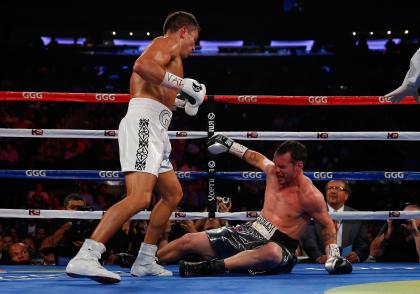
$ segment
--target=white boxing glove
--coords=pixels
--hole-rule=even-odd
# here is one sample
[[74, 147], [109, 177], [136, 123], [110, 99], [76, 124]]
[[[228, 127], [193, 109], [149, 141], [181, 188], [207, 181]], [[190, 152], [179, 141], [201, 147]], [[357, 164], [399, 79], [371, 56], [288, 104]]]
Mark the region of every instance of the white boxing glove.
[[183, 78], [183, 86], [181, 90], [181, 93], [183, 93], [187, 95], [187, 103], [189, 103], [192, 105], [196, 105], [200, 106], [203, 102], [206, 94], [206, 88], [204, 84], [200, 84], [195, 80], [187, 78]]
[[197, 113], [198, 112], [199, 106], [197, 103], [193, 105], [194, 104], [191, 104], [188, 100], [185, 105], [185, 113], [190, 116], [195, 116]]
[[195, 80], [188, 78], [183, 79], [175, 75], [165, 71], [165, 75], [161, 85], [165, 87], [180, 91], [177, 96], [175, 100], [175, 105], [178, 107], [185, 108], [185, 112], [189, 115], [194, 116], [198, 111], [198, 107], [203, 103], [206, 92], [206, 88], [204, 84], [200, 84]]

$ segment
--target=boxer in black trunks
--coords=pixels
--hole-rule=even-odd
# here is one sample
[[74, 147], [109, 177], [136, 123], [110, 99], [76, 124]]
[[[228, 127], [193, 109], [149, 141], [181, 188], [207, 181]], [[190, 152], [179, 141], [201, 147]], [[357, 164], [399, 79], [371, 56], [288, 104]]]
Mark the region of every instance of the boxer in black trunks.
[[336, 241], [336, 234], [335, 227], [327, 211], [325, 201], [322, 194], [303, 173], [303, 168], [307, 155], [306, 147], [299, 142], [291, 141], [286, 141], [277, 148], [272, 161], [263, 155], [245, 147], [220, 134], [209, 139], [208, 146], [209, 151], [213, 154], [228, 152], [241, 158], [250, 164], [262, 170], [266, 175], [266, 186], [263, 209], [256, 221], [233, 227], [225, 227], [213, 230], [185, 235], [179, 239], [170, 243], [158, 251], [158, 257], [163, 262], [177, 261], [188, 254], [197, 254], [213, 259], [205, 262], [180, 262], [180, 275], [185, 277], [222, 274], [228, 271], [248, 271], [252, 273], [264, 273], [269, 274], [290, 272], [295, 264], [296, 259], [294, 254], [300, 237], [312, 217], [324, 227], [322, 232], [328, 257], [326, 264], [327, 271], [332, 274], [350, 273], [353, 265], [340, 255]]

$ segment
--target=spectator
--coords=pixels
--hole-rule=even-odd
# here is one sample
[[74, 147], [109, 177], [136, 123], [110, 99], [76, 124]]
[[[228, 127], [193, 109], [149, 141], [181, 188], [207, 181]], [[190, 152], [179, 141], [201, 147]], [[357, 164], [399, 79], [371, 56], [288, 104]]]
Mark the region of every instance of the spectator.
[[[57, 264], [66, 264], [70, 258], [74, 256], [80, 248], [85, 237], [83, 233], [84, 231], [89, 229], [89, 226], [78, 220], [71, 221], [66, 219], [63, 225], [62, 223], [59, 228], [54, 231], [54, 233], [44, 239], [41, 244], [40, 249], [41, 253], [47, 257], [47, 259], [51, 260], [51, 254], [55, 254], [57, 259]], [[64, 200], [64, 205], [63, 203], [64, 210], [81, 210], [86, 204], [85, 200], [78, 194], [74, 193], [67, 196]]]
[[38, 209], [48, 209], [50, 204], [50, 197], [48, 193], [44, 190], [44, 187], [42, 183], [36, 183], [33, 190], [29, 191], [29, 192], [26, 199], [26, 206], [27, 208]]
[[9, 247], [14, 243], [13, 238], [10, 234], [3, 234], [2, 238], [0, 242], [0, 264], [9, 264], [10, 262], [10, 257], [8, 253], [9, 251]]
[[[350, 220], [348, 221], [334, 221], [337, 231], [337, 244], [339, 245], [343, 255], [352, 263], [364, 261], [367, 258], [369, 249], [367, 223], [362, 221], [356, 221]], [[340, 180], [332, 180], [326, 184], [326, 198], [328, 210], [330, 212], [355, 211], [355, 209], [345, 205], [351, 193], [350, 187], [347, 182]], [[314, 222], [309, 226], [301, 238], [302, 246], [304, 250], [312, 260], [318, 263], [325, 263], [327, 257], [324, 250], [325, 246], [322, 240], [321, 229], [318, 223]]]
[[[387, 220], [387, 223], [382, 228], [376, 238], [372, 241], [370, 255], [375, 258], [376, 261], [381, 262], [420, 262], [420, 235], [419, 231], [420, 223], [420, 219], [411, 219], [409, 220]], [[417, 205], [409, 204], [402, 210], [407, 211], [419, 211], [420, 207]]]
[[2, 161], [6, 162], [10, 164], [15, 163], [19, 161], [19, 154], [15, 147], [10, 143], [6, 143], [4, 147], [5, 148], [0, 149], [0, 161]]
[[11, 260], [11, 264], [16, 265], [27, 265], [32, 264], [31, 258], [28, 245], [24, 243], [18, 242], [20, 243], [13, 243], [9, 248], [9, 255]]

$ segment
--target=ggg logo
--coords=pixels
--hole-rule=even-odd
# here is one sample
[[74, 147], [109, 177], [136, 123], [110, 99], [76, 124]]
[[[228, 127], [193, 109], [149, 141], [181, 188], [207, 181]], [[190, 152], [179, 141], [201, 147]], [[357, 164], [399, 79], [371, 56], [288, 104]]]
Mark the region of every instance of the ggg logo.
[[404, 172], [385, 172], [384, 175], [385, 178], [388, 179], [404, 179], [405, 175], [404, 176]]
[[45, 177], [46, 175], [46, 170], [26, 170], [25, 173], [27, 176], [34, 177]]
[[23, 98], [28, 99], [42, 99], [43, 97], [43, 96], [42, 92], [23, 92], [23, 95], [22, 93]]
[[118, 178], [119, 176], [119, 172], [117, 171], [99, 171], [99, 177], [104, 178]]
[[257, 103], [257, 96], [252, 96], [246, 95], [244, 96], [238, 96], [238, 102], [243, 103]]
[[189, 172], [176, 172], [176, 173], [178, 177], [178, 178], [183, 179], [189, 179], [191, 177], [191, 173]]
[[391, 103], [391, 102], [390, 98], [384, 97], [385, 96], [381, 96], [378, 98], [378, 102], [381, 103]]
[[309, 96], [308, 98], [308, 102], [312, 104], [326, 104], [328, 103], [328, 99], [327, 96]]
[[242, 172], [242, 178], [247, 179], [262, 179], [263, 173], [261, 172]]
[[313, 175], [314, 178], [317, 179], [332, 179], [333, 177], [333, 172], [314, 172]]
[[115, 101], [116, 97], [115, 98], [115, 94], [105, 94], [97, 93], [96, 96], [96, 100], [101, 101]]

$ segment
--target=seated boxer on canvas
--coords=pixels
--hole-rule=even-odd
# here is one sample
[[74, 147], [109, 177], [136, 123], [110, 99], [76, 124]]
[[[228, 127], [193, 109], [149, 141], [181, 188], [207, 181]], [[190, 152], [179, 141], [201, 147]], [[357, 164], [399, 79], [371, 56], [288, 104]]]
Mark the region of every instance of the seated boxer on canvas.
[[330, 274], [341, 274], [352, 273], [352, 264], [340, 255], [339, 248], [336, 243], [336, 234], [335, 227], [328, 213], [324, 198], [322, 194], [303, 173], [304, 163], [307, 157], [307, 151], [305, 146], [298, 142], [292, 141], [286, 141], [277, 148], [272, 161], [261, 154], [245, 147], [220, 134], [210, 138], [208, 144], [209, 151], [213, 154], [228, 152], [235, 155], [263, 171], [266, 175], [266, 186], [263, 208], [260, 215], [255, 221], [233, 227], [227, 227], [195, 233], [185, 235], [179, 239], [173, 241], [158, 251], [158, 257], [163, 262], [171, 262], [179, 260], [188, 254], [198, 254], [210, 260], [202, 262], [186, 262], [181, 260], [179, 265], [180, 275], [184, 277], [214, 275], [223, 274], [227, 271], [270, 274], [287, 273], [291, 271], [296, 262], [295, 252], [301, 235], [312, 217], [323, 226], [322, 233], [328, 257], [325, 267]]

